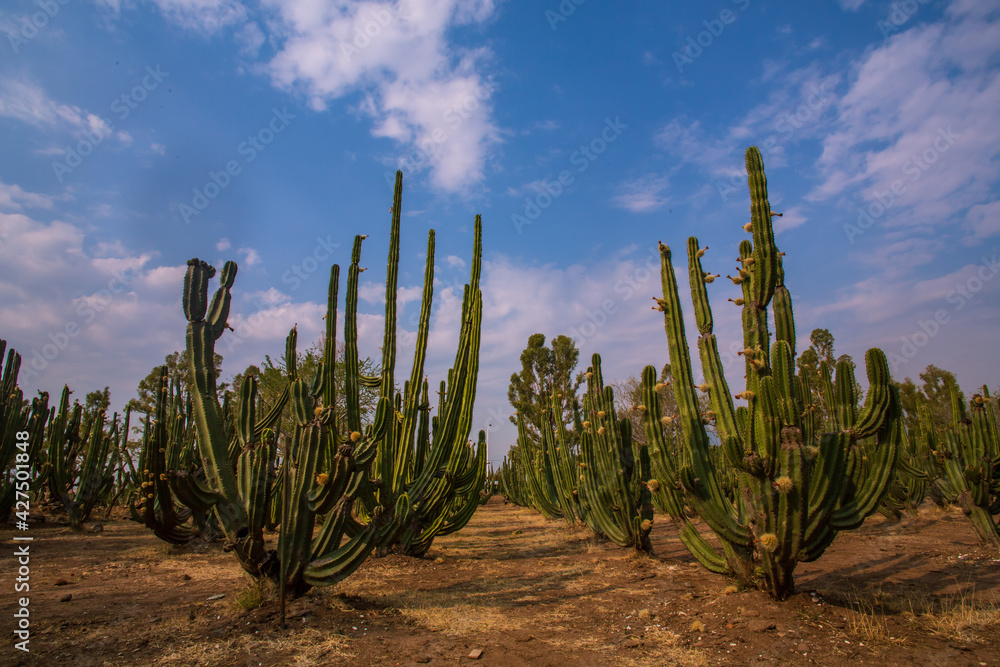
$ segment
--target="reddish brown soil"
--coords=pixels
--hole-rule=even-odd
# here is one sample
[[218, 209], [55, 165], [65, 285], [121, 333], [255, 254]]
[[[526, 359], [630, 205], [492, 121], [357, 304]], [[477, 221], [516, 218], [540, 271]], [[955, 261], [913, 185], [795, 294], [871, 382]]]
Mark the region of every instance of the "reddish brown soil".
[[15, 604], [12, 530], [3, 528], [0, 574], [4, 591], [0, 604], [5, 645], [0, 648], [0, 664], [60, 666], [113, 665], [379, 665], [452, 664], [511, 665], [753, 665], [765, 664], [996, 665], [1000, 659], [1000, 553], [980, 546], [963, 515], [927, 505], [895, 526], [875, 516], [859, 531], [842, 534], [820, 560], [797, 569], [798, 594], [781, 604], [756, 591], [727, 591], [728, 581], [697, 566], [663, 519], [653, 529], [655, 557], [641, 556], [594, 538], [583, 528], [570, 528], [493, 498], [461, 533], [436, 541], [426, 560], [396, 556], [368, 560], [352, 578], [336, 587], [314, 591], [289, 605], [289, 629], [278, 629], [278, 604], [270, 598], [248, 612], [236, 600], [250, 607], [253, 590], [234, 560], [218, 543], [170, 547], [136, 524], [120, 519], [109, 521], [100, 533], [74, 533], [49, 521], [31, 528], [31, 654], [15, 651], [11, 637]]

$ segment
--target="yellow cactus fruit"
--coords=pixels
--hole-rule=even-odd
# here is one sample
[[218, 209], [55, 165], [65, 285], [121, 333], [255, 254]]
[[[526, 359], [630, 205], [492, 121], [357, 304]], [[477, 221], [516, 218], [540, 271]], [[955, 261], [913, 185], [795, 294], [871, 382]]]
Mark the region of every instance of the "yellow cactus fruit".
[[640, 525], [640, 529], [645, 532], [649, 532], [652, 527], [652, 521], [648, 519], [642, 521]]
[[788, 494], [794, 489], [794, 481], [789, 476], [783, 476], [778, 478], [774, 482], [774, 487], [782, 494]]
[[361, 436], [360, 432], [355, 431], [350, 434], [350, 438], [352, 442], [357, 442], [361, 437]]
[[779, 540], [776, 534], [772, 533], [766, 533], [760, 536], [759, 540], [761, 547], [772, 553], [778, 549], [779, 545]]
[[652, 493], [656, 493], [660, 487], [660, 483], [655, 479], [650, 479], [646, 484], [648, 489]]
[[582, 424], [583, 428], [585, 429], [589, 429], [591, 424], [589, 421], [584, 421]]
[[647, 411], [647, 407], [644, 405], [638, 405], [635, 409], [641, 413], [643, 413]]
[[697, 386], [697, 388], [704, 393], [707, 393], [710, 389], [710, 385], [707, 383], [703, 383]]
[[323, 407], [317, 406], [314, 410], [314, 416], [316, 417], [320, 417], [323, 411]]
[[598, 434], [600, 435], [604, 435], [606, 431], [604, 427], [603, 426], [598, 429]]
[[317, 475], [316, 480], [317, 484], [321, 485], [326, 485], [329, 480], [329, 475], [325, 473], [321, 473]]
[[666, 426], [670, 424], [674, 421], [674, 417], [672, 416], [665, 416], [661, 417], [660, 422], [663, 426]]

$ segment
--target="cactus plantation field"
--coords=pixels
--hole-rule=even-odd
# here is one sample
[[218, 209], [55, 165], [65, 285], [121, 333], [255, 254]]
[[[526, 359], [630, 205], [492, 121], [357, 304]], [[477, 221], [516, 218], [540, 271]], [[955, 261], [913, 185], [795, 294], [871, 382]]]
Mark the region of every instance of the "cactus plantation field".
[[[799, 593], [781, 603], [758, 591], [733, 592], [723, 577], [704, 571], [670, 530], [652, 530], [653, 556], [622, 549], [586, 530], [554, 525], [533, 511], [509, 506], [495, 495], [458, 535], [437, 539], [424, 560], [398, 555], [368, 559], [352, 577], [336, 587], [316, 589], [288, 605], [288, 630], [278, 628], [278, 603], [245, 579], [218, 541], [171, 547], [116, 511], [100, 532], [74, 533], [51, 517], [35, 531], [38, 541], [33, 646], [30, 660], [5, 654], [3, 665], [453, 665], [732, 665], [771, 664], [996, 665], [1000, 631], [1000, 558], [994, 549], [981, 548], [968, 521], [955, 509], [946, 512], [929, 502], [897, 525], [878, 518], [841, 537], [818, 563], [802, 565], [798, 573]], [[13, 600], [5, 596], [2, 613], [9, 617]], [[13, 560], [5, 553], [0, 565], [8, 572]], [[468, 658], [473, 651], [483, 651], [478, 661]]]
[[732, 394], [717, 345], [708, 286], [719, 276], [703, 269], [706, 251], [693, 236], [685, 244], [703, 381], [696, 384], [672, 249], [660, 242], [662, 296], [653, 308], [663, 314], [669, 357], [669, 378], [647, 365], [629, 407], [605, 380], [599, 353], [573, 388], [553, 384], [515, 414], [519, 434], [499, 470], [488, 470], [486, 432], [470, 439], [479, 368], [482, 315], [482, 218], [476, 215], [469, 283], [464, 287], [455, 358], [432, 403], [425, 363], [433, 296], [435, 233], [429, 232], [421, 307], [409, 380], [396, 381], [397, 303], [402, 211], [402, 172], [395, 174], [380, 367], [374, 372], [359, 356], [358, 295], [363, 234], [355, 238], [346, 280], [342, 351], [339, 356], [340, 265], [331, 267], [322, 347], [311, 359], [297, 351], [298, 326], [287, 335], [283, 367], [271, 394], [264, 373], [247, 375], [233, 391], [218, 382], [216, 344], [227, 333], [238, 268], [231, 260], [219, 271], [201, 259], [189, 260], [183, 282], [187, 369], [171, 378], [168, 365], [155, 369], [141, 429], [130, 429], [131, 407], [123, 417], [69, 402], [69, 389], [50, 407], [47, 392], [28, 402], [17, 383], [21, 357], [11, 348], [0, 373], [1, 509], [13, 548], [1, 557], [23, 597], [3, 601], [5, 612], [18, 623], [13, 664], [134, 665], [394, 664], [683, 665], [791, 663], [992, 664], [1000, 634], [1000, 411], [987, 386], [967, 400], [955, 382], [947, 385], [948, 406], [938, 405], [891, 378], [885, 353], [876, 347], [865, 353], [866, 388], [859, 384], [852, 359], [810, 361], [808, 350], [797, 355], [792, 299], [775, 236], [761, 152], [750, 146], [745, 159], [752, 208], [732, 282], [740, 286], [745, 390]]

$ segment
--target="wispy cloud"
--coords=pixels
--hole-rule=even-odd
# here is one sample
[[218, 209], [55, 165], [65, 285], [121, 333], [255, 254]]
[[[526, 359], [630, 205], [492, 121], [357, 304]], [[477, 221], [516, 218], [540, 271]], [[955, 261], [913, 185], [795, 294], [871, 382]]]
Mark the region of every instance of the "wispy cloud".
[[662, 208], [669, 200], [665, 193], [670, 185], [668, 177], [655, 174], [650, 174], [622, 183], [618, 188], [618, 192], [614, 197], [614, 202], [616, 206], [635, 213], [642, 213]]

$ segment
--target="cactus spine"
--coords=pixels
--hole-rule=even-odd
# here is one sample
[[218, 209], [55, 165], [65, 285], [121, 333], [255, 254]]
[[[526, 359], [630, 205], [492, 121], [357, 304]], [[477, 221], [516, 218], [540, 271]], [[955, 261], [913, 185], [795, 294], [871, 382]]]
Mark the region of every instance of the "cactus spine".
[[[683, 438], [682, 452], [672, 457], [659, 427], [660, 409], [654, 389], [655, 369], [647, 367], [643, 374], [647, 431], [669, 479], [658, 487], [672, 496], [673, 518], [680, 526], [684, 543], [707, 569], [728, 574], [781, 600], [793, 592], [793, 570], [798, 561], [815, 561], [840, 531], [855, 528], [879, 506], [894, 472], [901, 435], [899, 392], [890, 383], [885, 354], [874, 348], [865, 354], [870, 387], [863, 406], [858, 410], [852, 365], [845, 360], [837, 365], [836, 379], [825, 391], [832, 418], [827, 425], [817, 423], [806, 376], [793, 374], [795, 341], [791, 299], [775, 242], [762, 159], [756, 146], [746, 151], [753, 240], [740, 243], [739, 274], [733, 281], [741, 286], [747, 407], [735, 408], [726, 380], [715, 336], [699, 246], [695, 237], [688, 240], [689, 277], [699, 338], [698, 347], [712, 410], [700, 415], [670, 247], [660, 244], [663, 298], [656, 301], [663, 312]], [[705, 540], [681, 510], [686, 500], [723, 542], [721, 553]], [[704, 422], [714, 422], [722, 442], [724, 461], [714, 462]], [[735, 469], [736, 493], [725, 493], [729, 467]], [[775, 342], [770, 342], [767, 307], [771, 308], [775, 325]], [[869, 445], [870, 465], [863, 465], [859, 443]]]

